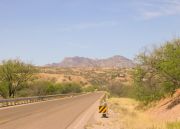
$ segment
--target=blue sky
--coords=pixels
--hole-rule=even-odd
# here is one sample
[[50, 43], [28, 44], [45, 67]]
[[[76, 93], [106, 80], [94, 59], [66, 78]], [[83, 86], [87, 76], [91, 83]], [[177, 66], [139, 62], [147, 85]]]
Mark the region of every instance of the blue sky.
[[71, 56], [82, 56], [94, 58], [105, 58], [114, 55], [122, 55], [132, 59], [144, 47], [153, 44], [159, 44], [171, 39], [179, 36], [180, 32], [180, 0], [0, 0], [0, 60], [16, 58], [20, 58], [25, 61], [31, 62], [37, 65], [43, 65], [49, 63], [61, 61], [64, 57]]

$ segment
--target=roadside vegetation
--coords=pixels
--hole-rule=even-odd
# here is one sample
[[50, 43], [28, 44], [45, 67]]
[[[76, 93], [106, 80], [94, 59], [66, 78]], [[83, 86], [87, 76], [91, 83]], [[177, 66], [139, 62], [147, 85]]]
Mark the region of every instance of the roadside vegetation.
[[1, 66], [0, 67], [0, 93], [3, 97], [7, 98], [8, 97], [13, 97], [13, 99], [16, 95], [17, 91], [21, 90], [24, 85], [29, 81], [33, 78], [32, 77], [36, 70], [35, 69], [31, 64], [26, 64], [19, 60], [10, 60], [6, 61], [3, 61]]
[[173, 95], [176, 91], [176, 90], [180, 88], [180, 39], [176, 39], [167, 42], [158, 47], [155, 47], [151, 49], [147, 49], [143, 52], [137, 55], [136, 60], [137, 66], [129, 73], [131, 74], [133, 79], [133, 83], [129, 85], [127, 85], [121, 82], [122, 81], [116, 82], [112, 82], [108, 86], [108, 90], [111, 94], [111, 96], [125, 97], [132, 98], [133, 98], [141, 102], [141, 104], [146, 105], [150, 104], [150, 103]]
[[139, 104], [139, 102], [133, 99], [125, 98], [117, 98], [113, 97], [108, 100], [109, 110], [108, 114], [109, 118], [107, 119], [103, 119], [101, 118], [101, 114], [97, 114], [100, 116], [96, 118], [98, 120], [94, 123], [86, 126], [86, 129], [180, 129], [180, 122], [178, 121], [174, 121], [169, 122], [163, 121], [160, 119], [153, 117], [148, 114], [143, 112], [144, 111], [139, 110], [136, 108]]
[[178, 39], [167, 42], [159, 47], [154, 48], [151, 50], [147, 50], [141, 53], [137, 56], [137, 61], [138, 65], [135, 69], [134, 76], [134, 81], [135, 95], [136, 99], [144, 103], [145, 104], [151, 103], [153, 101], [158, 100], [164, 97], [166, 97], [175, 93], [176, 89], [180, 88], [180, 39]]
[[52, 80], [47, 80], [41, 79], [35, 76], [38, 72], [39, 70], [34, 66], [30, 64], [25, 63], [20, 60], [6, 60], [8, 61], [3, 61], [1, 66], [0, 67], [0, 96], [4, 98], [26, 97], [33, 96], [49, 95], [58, 94], [76, 93], [93, 91], [97, 88], [94, 86], [90, 86], [86, 88], [82, 88], [81, 84], [76, 83], [72, 82], [70, 83], [66, 82], [62, 83], [56, 83], [56, 81]]
[[[158, 47], [147, 49], [143, 52], [138, 54], [136, 60], [137, 66], [128, 74], [131, 74], [133, 80], [132, 84], [128, 85], [121, 82], [112, 82], [108, 86], [108, 90], [111, 95], [110, 99], [108, 100], [109, 108], [109, 115], [110, 117], [108, 121], [101, 119], [95, 124], [86, 128], [101, 129], [111, 129], [120, 128], [118, 127], [129, 129], [180, 129], [180, 124], [178, 115], [175, 113], [179, 114], [178, 108], [180, 103], [180, 92], [178, 92], [180, 88], [180, 39], [174, 39], [163, 44]], [[170, 111], [174, 109], [174, 114]], [[152, 108], [152, 105], [156, 107]], [[170, 115], [171, 112], [171, 118], [169, 117]]]
[[78, 93], [82, 92], [82, 89], [80, 85], [75, 83], [63, 83], [63, 84], [51, 82], [49, 81], [39, 80], [35, 80], [37, 81], [34, 81], [26, 85], [20, 90], [17, 93], [17, 97], [21, 97], [34, 96], [42, 96], [46, 95], [63, 94], [74, 93]]

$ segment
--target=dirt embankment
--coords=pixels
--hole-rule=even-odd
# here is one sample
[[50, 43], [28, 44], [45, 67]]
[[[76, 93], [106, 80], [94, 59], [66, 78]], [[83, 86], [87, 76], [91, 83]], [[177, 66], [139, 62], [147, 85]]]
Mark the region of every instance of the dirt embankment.
[[159, 119], [167, 121], [180, 121], [180, 89], [178, 89], [175, 94], [171, 97], [169, 97], [160, 101], [157, 105], [149, 110], [148, 111], [147, 113]]

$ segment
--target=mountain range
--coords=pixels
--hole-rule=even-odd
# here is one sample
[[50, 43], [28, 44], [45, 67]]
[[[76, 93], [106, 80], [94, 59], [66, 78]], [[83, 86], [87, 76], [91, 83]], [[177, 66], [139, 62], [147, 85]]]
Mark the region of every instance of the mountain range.
[[64, 58], [64, 60], [58, 63], [54, 63], [46, 65], [46, 66], [51, 67], [58, 67], [69, 68], [73, 67], [77, 68], [86, 67], [94, 67], [111, 68], [131, 68], [135, 66], [134, 62], [131, 60], [125, 57], [118, 55], [108, 58], [104, 59], [94, 59], [82, 57], [74, 56], [76, 57], [68, 57]]

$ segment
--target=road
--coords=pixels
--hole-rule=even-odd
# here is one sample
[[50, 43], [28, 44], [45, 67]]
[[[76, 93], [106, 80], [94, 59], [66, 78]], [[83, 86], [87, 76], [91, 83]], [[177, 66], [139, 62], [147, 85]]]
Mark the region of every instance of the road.
[[84, 95], [74, 97], [70, 98], [61, 99], [43, 102], [25, 105], [12, 107], [4, 108], [0, 109], [0, 129], [66, 129], [84, 112], [99, 99], [102, 97], [103, 93], [98, 92], [100, 93], [92, 93]]

